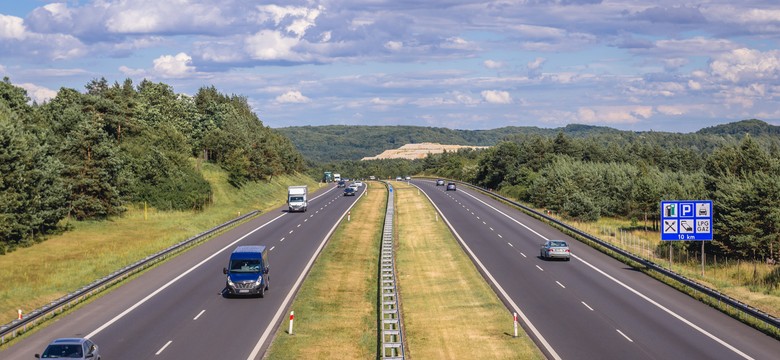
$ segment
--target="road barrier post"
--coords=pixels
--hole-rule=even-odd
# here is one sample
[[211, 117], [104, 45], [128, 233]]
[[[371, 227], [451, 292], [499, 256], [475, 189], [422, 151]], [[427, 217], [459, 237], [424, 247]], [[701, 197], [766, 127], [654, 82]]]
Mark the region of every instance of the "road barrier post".
[[513, 317], [514, 335], [515, 338], [518, 337], [518, 327], [517, 314], [518, 313], [514, 312]]
[[23, 316], [22, 314], [23, 314], [21, 309], [18, 309], [18, 319], [21, 320], [22, 320]]
[[351, 211], [348, 211], [348, 218], [347, 216], [348, 222], [351, 221]]
[[294, 311], [291, 311], [289, 318], [289, 327], [288, 334], [292, 335], [293, 333], [293, 325], [294, 315]]

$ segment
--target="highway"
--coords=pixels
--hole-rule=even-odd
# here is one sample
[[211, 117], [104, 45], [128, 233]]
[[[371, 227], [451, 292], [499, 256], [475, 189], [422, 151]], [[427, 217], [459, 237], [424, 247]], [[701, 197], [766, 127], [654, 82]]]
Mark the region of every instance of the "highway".
[[[455, 191], [446, 191], [444, 186], [436, 186], [434, 181], [412, 180], [432, 201], [453, 229], [462, 246], [510, 310], [521, 315], [523, 326], [550, 359], [777, 359], [780, 353], [780, 342], [729, 317], [616, 260], [572, 239], [555, 229], [478, 191], [462, 186]], [[539, 256], [540, 245], [547, 239], [564, 239], [569, 243], [573, 255], [571, 261], [544, 261]]]
[[[288, 306], [313, 262], [337, 224], [362, 194], [365, 185], [355, 197], [343, 197], [341, 189], [331, 186], [311, 194], [307, 213], [287, 213], [286, 206], [262, 215], [159, 265], [67, 315], [59, 318], [1, 353], [2, 359], [32, 359], [35, 353], [40, 353], [52, 339], [60, 337], [89, 337], [99, 345], [102, 358], [113, 360], [165, 359], [260, 359], [267, 349], [279, 324], [288, 317]], [[225, 285], [225, 276], [222, 272], [233, 249], [239, 245], [265, 245], [269, 248], [270, 288], [263, 298], [226, 298], [221, 295]]]

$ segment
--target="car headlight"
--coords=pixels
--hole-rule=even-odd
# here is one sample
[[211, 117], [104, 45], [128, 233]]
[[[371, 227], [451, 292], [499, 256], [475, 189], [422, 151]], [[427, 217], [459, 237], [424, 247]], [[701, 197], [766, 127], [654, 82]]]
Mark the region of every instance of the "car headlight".
[[229, 277], [227, 279], [227, 284], [231, 287], [235, 287], [235, 284], [231, 281]]

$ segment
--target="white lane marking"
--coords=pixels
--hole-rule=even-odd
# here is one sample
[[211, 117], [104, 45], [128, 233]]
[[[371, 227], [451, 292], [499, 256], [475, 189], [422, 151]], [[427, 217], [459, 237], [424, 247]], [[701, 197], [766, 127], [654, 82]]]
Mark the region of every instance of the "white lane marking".
[[275, 246], [273, 246], [268, 250], [270, 251], [274, 250]]
[[541, 271], [545, 271], [538, 265], [535, 266]]
[[521, 252], [521, 254], [520, 252], [521, 256], [525, 257], [523, 258], [527, 258], [527, 257], [524, 253]]
[[300, 227], [301, 225], [302, 224], [298, 224], [297, 227]]
[[583, 301], [581, 303], [591, 311], [593, 311], [595, 310]]
[[475, 215], [474, 212], [471, 212], [472, 215]]
[[477, 218], [478, 220], [482, 220], [481, 219], [478, 215]]
[[561, 287], [565, 289], [566, 287], [558, 281], [555, 282]]
[[310, 216], [310, 218], [314, 216], [312, 213]]
[[237, 239], [214, 253], [168, 282], [133, 305], [84, 337], [94, 338], [97, 334], [146, 302], [150, 299], [164, 290], [180, 279], [187, 275], [226, 250], [232, 248], [237, 243], [241, 241], [255, 232], [289, 213], [283, 213]]
[[309, 219], [304, 219], [304, 222], [307, 222], [308, 220]]
[[504, 237], [500, 234], [497, 234], [499, 238], [503, 238]]
[[619, 333], [625, 338], [629, 341], [633, 343], [633, 340], [630, 338], [620, 330], [618, 329], [615, 330]]
[[509, 246], [514, 247], [514, 245], [510, 243], [507, 243]]
[[282, 242], [287, 238], [284, 237], [280, 239], [280, 242]]
[[206, 310], [205, 309], [201, 311], [193, 318], [193, 320], [197, 320], [203, 313], [205, 313]]
[[292, 234], [294, 230], [290, 230], [289, 233], [290, 234]]
[[155, 353], [155, 355], [160, 355], [172, 342], [173, 341], [168, 341], [164, 346]]
[[491, 226], [490, 229], [491, 231], [495, 231], [494, 230]]
[[[288, 293], [269, 324], [265, 329], [249, 356], [248, 355], [247, 360], [255, 360], [259, 354], [261, 349], [267, 340], [271, 332], [280, 321], [281, 316], [288, 310], [287, 307], [297, 289], [298, 289], [315, 260], [324, 247], [327, 241], [341, 223], [351, 209], [357, 204], [357, 200], [354, 200], [347, 209], [335, 223], [328, 233], [324, 237], [319, 246], [312, 255], [307, 264], [300, 274]], [[366, 193], [361, 191], [358, 200]]]
[[[572, 257], [582, 262], [591, 268], [643, 299], [654, 305], [663, 311], [706, 336], [722, 345], [737, 354], [746, 359], [754, 359], [735, 347], [686, 319], [640, 292], [632, 288], [574, 254], [571, 254]], [[549, 239], [535, 231], [526, 225], [515, 219], [509, 215], [464, 191], [463, 193], [469, 196], [508, 218], [518, 224], [545, 240]]]
[[487, 278], [492, 282], [495, 287], [507, 301], [514, 311], [519, 315], [522, 320], [528, 327], [554, 360], [561, 360], [561, 357], [557, 353], [528, 318], [525, 314], [497, 281], [465, 242], [446, 217], [442, 213], [438, 206], [431, 200], [427, 193], [424, 190], [422, 191], [437, 211], [456, 237], [463, 247], [475, 261], [476, 265], [480, 267]]
[[482, 221], [485, 226], [486, 224], [486, 222], [484, 221]]

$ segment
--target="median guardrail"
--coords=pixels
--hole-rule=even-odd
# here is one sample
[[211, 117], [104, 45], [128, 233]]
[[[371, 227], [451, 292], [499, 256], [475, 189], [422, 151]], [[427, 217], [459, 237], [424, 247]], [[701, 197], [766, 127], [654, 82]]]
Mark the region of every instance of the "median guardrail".
[[[553, 224], [566, 232], [592, 242], [620, 256], [624, 257], [672, 280], [683, 286], [687, 287], [710, 298], [715, 301], [716, 305], [723, 304], [764, 324], [764, 327], [752, 325], [778, 338], [780, 334], [780, 319], [710, 288], [661, 266], [649, 260], [633, 254], [559, 220], [548, 216], [527, 206], [478, 186], [461, 181], [447, 179], [476, 190], [510, 204], [535, 217]], [[737, 318], [745, 322], [744, 318], [738, 314]], [[435, 179], [426, 177], [418, 177], [416, 178]]]
[[84, 301], [92, 296], [141, 271], [159, 262], [183, 249], [196, 243], [213, 234], [259, 213], [260, 212], [256, 210], [240, 216], [165, 249], [155, 254], [149, 256], [114, 272], [59, 299], [54, 301], [47, 305], [30, 312], [18, 319], [0, 327], [0, 346], [47, 320]]
[[395, 274], [394, 229], [394, 193], [392, 185], [383, 181], [388, 190], [387, 206], [382, 235], [381, 247], [380, 266], [379, 292], [381, 308], [379, 312], [379, 331], [381, 336], [380, 347], [380, 359], [404, 359], [403, 327], [399, 305], [398, 291]]

